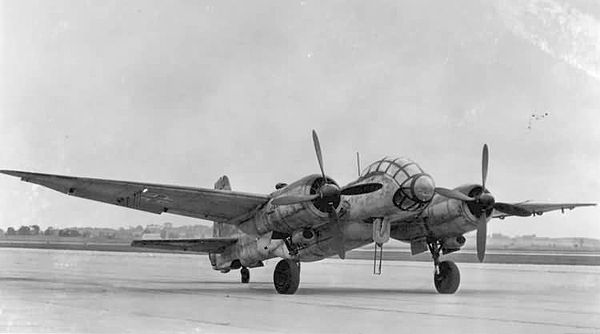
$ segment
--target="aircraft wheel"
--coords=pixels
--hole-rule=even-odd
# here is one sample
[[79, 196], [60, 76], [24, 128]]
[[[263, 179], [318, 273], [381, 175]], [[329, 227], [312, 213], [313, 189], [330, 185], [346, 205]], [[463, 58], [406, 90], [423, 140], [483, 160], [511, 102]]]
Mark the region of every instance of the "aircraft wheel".
[[434, 274], [434, 280], [435, 286], [438, 292], [442, 294], [452, 294], [456, 292], [459, 286], [460, 282], [460, 274], [459, 270], [457, 266], [454, 262], [450, 261], [443, 261], [439, 263], [438, 272]]
[[300, 266], [298, 262], [288, 259], [284, 259], [279, 261], [275, 269], [273, 277], [275, 288], [278, 293], [283, 294], [294, 294], [297, 290], [299, 285], [300, 279]]
[[240, 270], [241, 276], [241, 283], [249, 283], [250, 279], [250, 272], [248, 268], [244, 267], [243, 266]]

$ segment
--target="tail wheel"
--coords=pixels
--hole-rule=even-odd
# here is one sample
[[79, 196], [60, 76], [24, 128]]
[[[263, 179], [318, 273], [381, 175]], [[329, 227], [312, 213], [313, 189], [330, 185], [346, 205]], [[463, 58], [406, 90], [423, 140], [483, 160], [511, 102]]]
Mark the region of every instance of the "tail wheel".
[[299, 262], [287, 259], [282, 259], [284, 260], [279, 261], [275, 269], [273, 277], [275, 289], [280, 294], [294, 294], [297, 290], [299, 285], [300, 279], [300, 266]]
[[250, 273], [248, 268], [244, 267], [242, 267], [240, 271], [241, 275], [241, 283], [249, 283], [250, 279]]
[[459, 286], [460, 282], [460, 274], [459, 270], [457, 266], [454, 262], [450, 261], [443, 261], [438, 264], [438, 269], [434, 275], [434, 280], [435, 286], [438, 292], [442, 294], [452, 294], [456, 292]]

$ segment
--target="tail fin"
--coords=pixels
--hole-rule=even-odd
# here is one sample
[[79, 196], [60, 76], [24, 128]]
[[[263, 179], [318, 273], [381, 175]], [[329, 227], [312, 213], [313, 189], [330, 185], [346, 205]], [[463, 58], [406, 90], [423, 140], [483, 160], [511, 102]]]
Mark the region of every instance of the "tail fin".
[[229, 178], [225, 175], [224, 175], [218, 179], [215, 183], [214, 185], [214, 189], [221, 190], [232, 190], [230, 184]]
[[[232, 236], [237, 234], [237, 228], [234, 226], [229, 224], [214, 222], [213, 225], [213, 237], [223, 237]], [[225, 174], [217, 180], [214, 185], [214, 188], [218, 190], [231, 190], [231, 187], [229, 179]]]

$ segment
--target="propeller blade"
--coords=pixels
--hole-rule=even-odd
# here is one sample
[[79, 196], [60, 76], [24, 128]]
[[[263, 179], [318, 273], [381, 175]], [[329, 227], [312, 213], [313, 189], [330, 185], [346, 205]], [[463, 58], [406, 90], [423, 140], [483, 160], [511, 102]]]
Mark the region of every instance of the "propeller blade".
[[367, 183], [365, 184], [361, 184], [344, 187], [341, 191], [342, 196], [343, 195], [357, 195], [370, 193], [378, 190], [382, 188], [384, 186], [380, 183]]
[[482, 157], [482, 186], [485, 192], [486, 186], [486, 181], [488, 172], [488, 168], [489, 152], [487, 144], [484, 144], [483, 148]]
[[486, 216], [484, 212], [483, 212], [480, 217], [478, 222], [476, 235], [477, 243], [477, 255], [479, 262], [483, 262], [485, 255], [486, 244], [487, 230], [487, 225]]
[[510, 215], [525, 217], [531, 216], [531, 212], [528, 210], [518, 206], [506, 203], [503, 203], [499, 202], [494, 204], [494, 209]]
[[325, 178], [322, 155], [321, 149], [318, 137], [316, 132], [313, 128], [312, 133], [313, 141], [318, 161], [318, 162], [323, 178]]
[[453, 199], [465, 201], [473, 201], [476, 199], [471, 197], [470, 197], [458, 191], [445, 188], [437, 187], [436, 186], [435, 191], [436, 193], [442, 196]]
[[278, 197], [274, 198], [271, 203], [278, 206], [281, 205], [287, 205], [294, 204], [311, 201], [319, 197], [321, 195], [317, 194], [313, 194], [315, 195], [289, 195], [285, 196], [285, 195]]
[[336, 250], [340, 259], [345, 259], [344, 235], [340, 227], [339, 217], [333, 205], [330, 205], [329, 216], [333, 223], [331, 230], [333, 234], [333, 246]]

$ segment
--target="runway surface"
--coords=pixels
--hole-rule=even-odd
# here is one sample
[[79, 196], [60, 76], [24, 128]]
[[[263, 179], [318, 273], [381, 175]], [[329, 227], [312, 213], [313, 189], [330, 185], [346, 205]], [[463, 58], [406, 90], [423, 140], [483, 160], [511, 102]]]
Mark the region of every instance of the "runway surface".
[[440, 295], [435, 292], [432, 281], [432, 267], [431, 263], [395, 261], [384, 263], [383, 276], [372, 276], [372, 263], [368, 261], [331, 259], [302, 265], [301, 284], [297, 294], [290, 296], [278, 295], [273, 288], [272, 275], [276, 260], [267, 261], [266, 267], [251, 269], [251, 284], [239, 284], [239, 271], [233, 271], [227, 274], [212, 271], [206, 256], [174, 254], [129, 253], [0, 248], [0, 332], [105, 333], [171, 333], [175, 332], [198, 333], [311, 333], [320, 332], [333, 333], [416, 332], [473, 333], [541, 332], [548, 333], [600, 333], [600, 268], [591, 266], [513, 265], [501, 264], [461, 264], [461, 287], [455, 295]]

